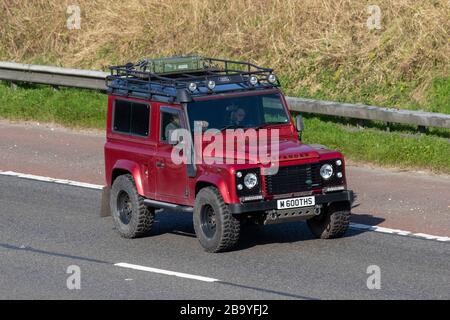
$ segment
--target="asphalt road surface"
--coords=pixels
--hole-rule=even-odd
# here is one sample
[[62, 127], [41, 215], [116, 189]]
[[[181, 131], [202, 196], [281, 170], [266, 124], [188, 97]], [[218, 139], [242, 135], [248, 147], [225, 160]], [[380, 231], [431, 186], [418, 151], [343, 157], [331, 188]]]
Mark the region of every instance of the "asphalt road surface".
[[[112, 218], [99, 218], [101, 192], [97, 190], [22, 179], [0, 175], [0, 299], [239, 299], [450, 299], [450, 243], [371, 232], [349, 230], [344, 238], [333, 240], [314, 240], [303, 222], [245, 229], [238, 248], [231, 252], [216, 254], [205, 253], [194, 236], [191, 215], [171, 212], [158, 213], [155, 227], [149, 236], [132, 240], [122, 239], [113, 228]], [[366, 271], [370, 265], [378, 266], [380, 271], [381, 289], [368, 289], [367, 280], [370, 275]], [[68, 266], [78, 266], [80, 271], [80, 289], [67, 289]], [[119, 263], [138, 265], [144, 271], [115, 266]], [[169, 271], [181, 273], [173, 275]]]
[[[440, 236], [450, 237], [450, 176], [443, 176], [431, 175], [422, 172], [391, 170], [364, 167], [347, 162], [347, 178], [349, 187], [357, 193], [360, 205], [352, 210], [352, 222]], [[66, 179], [103, 185], [105, 180], [104, 171], [103, 146], [105, 139], [105, 133], [100, 131], [81, 132], [47, 125], [25, 124], [13, 124], [0, 119], [0, 170], [31, 174], [56, 178]]]

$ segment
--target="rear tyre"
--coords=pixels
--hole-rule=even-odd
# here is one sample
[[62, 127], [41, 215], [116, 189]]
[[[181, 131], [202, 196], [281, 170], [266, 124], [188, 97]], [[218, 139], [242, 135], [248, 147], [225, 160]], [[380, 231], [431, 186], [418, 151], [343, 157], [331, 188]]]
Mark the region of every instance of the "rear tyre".
[[350, 217], [350, 209], [348, 204], [332, 203], [324, 210], [324, 212], [317, 216], [306, 221], [309, 228], [313, 235], [317, 238], [325, 239], [338, 238], [343, 236], [347, 230], [349, 225]]
[[110, 202], [111, 214], [113, 218], [115, 227], [116, 227], [120, 235], [125, 238], [134, 238], [144, 236], [151, 230], [155, 217], [154, 210], [144, 205], [144, 198], [138, 194], [133, 177], [127, 173], [116, 178], [112, 186], [110, 196]]
[[193, 215], [193, 224], [198, 240], [206, 252], [219, 252], [228, 250], [235, 246], [239, 239], [240, 231], [240, 221], [231, 214], [220, 193], [215, 187], [207, 187], [200, 190], [196, 197]]

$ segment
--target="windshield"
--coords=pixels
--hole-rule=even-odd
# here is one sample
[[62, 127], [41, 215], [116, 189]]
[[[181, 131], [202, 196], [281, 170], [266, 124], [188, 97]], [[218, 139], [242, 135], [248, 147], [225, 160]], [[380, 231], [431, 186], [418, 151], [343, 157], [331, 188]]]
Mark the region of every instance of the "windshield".
[[194, 121], [203, 121], [205, 130], [213, 128], [221, 130], [232, 128], [256, 128], [273, 124], [286, 124], [291, 121], [285, 111], [279, 93], [270, 94], [243, 96], [221, 99], [206, 100], [189, 103], [187, 107], [191, 130], [194, 128]]

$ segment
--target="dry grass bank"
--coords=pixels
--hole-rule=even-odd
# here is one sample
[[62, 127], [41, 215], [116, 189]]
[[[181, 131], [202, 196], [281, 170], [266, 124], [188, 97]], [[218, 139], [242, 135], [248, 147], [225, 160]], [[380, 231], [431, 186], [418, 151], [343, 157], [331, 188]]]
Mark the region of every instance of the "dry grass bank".
[[[0, 59], [86, 68], [102, 69], [112, 63], [120, 63], [141, 58], [195, 53], [205, 55], [251, 60], [257, 63], [274, 67], [282, 77], [289, 93], [320, 98], [362, 102], [383, 105], [424, 109], [450, 113], [450, 2], [446, 0], [373, 0], [369, 1], [343, 0], [244, 0], [180, 0], [76, 1], [81, 8], [81, 30], [66, 29], [67, 5], [75, 1], [15, 0], [0, 0]], [[367, 30], [366, 21], [370, 15], [367, 11], [368, 4], [377, 4], [381, 9], [381, 30]]]

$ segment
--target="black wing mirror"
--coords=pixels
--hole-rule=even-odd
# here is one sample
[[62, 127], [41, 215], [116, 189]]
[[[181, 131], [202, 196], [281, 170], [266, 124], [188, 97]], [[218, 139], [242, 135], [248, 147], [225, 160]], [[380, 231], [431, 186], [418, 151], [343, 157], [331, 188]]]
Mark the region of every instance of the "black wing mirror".
[[303, 120], [301, 115], [297, 115], [296, 118], [296, 130], [299, 132], [303, 132], [304, 130], [304, 125]]
[[299, 134], [299, 140], [302, 141], [302, 134], [304, 130], [304, 125], [303, 120], [301, 115], [297, 115], [296, 118], [296, 129]]

